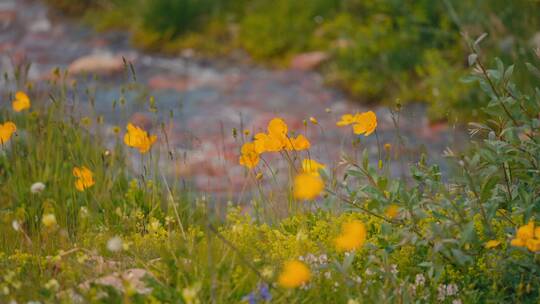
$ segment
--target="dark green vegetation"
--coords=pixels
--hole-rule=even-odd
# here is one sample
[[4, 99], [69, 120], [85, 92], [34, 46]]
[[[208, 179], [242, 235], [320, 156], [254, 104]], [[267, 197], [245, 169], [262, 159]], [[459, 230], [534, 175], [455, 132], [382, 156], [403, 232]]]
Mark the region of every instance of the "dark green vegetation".
[[[194, 48], [204, 54], [214, 56], [228, 55], [232, 50], [243, 49], [258, 62], [284, 67], [296, 54], [313, 51], [323, 51], [331, 57], [321, 68], [328, 83], [341, 88], [361, 102], [392, 103], [398, 98], [403, 102], [424, 102], [430, 104], [431, 119], [467, 119], [479, 116], [478, 109], [488, 101], [477, 95], [459, 81], [466, 69], [468, 48], [461, 33], [475, 38], [486, 31], [489, 35], [484, 42], [487, 55], [499, 57], [506, 61], [516, 62], [518, 67], [531, 60], [534, 47], [540, 47], [540, 2], [528, 0], [505, 1], [501, 0], [482, 1], [478, 0], [451, 1], [349, 0], [252, 0], [115, 0], [109, 1], [47, 0], [52, 4], [75, 13], [83, 14], [96, 26], [103, 29], [118, 27], [134, 32], [134, 42], [141, 47], [175, 54], [182, 48]], [[526, 87], [539, 82], [516, 74], [518, 82]]]

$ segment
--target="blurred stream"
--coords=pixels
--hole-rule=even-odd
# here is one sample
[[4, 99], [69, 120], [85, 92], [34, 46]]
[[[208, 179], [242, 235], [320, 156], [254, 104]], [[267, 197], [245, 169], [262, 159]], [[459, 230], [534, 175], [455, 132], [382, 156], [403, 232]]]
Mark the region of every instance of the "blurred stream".
[[[275, 116], [283, 117], [291, 129], [306, 135], [312, 143], [311, 157], [325, 163], [331, 168], [337, 165], [343, 152], [360, 157], [362, 148], [368, 148], [373, 160], [377, 160], [377, 142], [375, 136], [361, 137], [359, 146], [353, 149], [351, 128], [339, 128], [334, 125], [344, 113], [371, 110], [376, 111], [379, 122], [378, 133], [381, 144], [392, 143], [392, 158], [398, 152], [406, 164], [416, 161], [422, 152], [427, 152], [431, 161], [439, 163], [444, 171], [449, 169], [440, 155], [448, 146], [457, 151], [463, 148], [469, 137], [464, 130], [444, 123], [430, 124], [427, 119], [425, 106], [418, 104], [407, 105], [402, 111], [400, 119], [400, 130], [406, 145], [400, 150], [389, 108], [383, 106], [371, 107], [351, 102], [340, 92], [324, 85], [322, 77], [315, 71], [295, 69], [271, 70], [244, 63], [231, 63], [224, 60], [198, 59], [189, 49], [176, 56], [166, 56], [141, 52], [130, 45], [128, 33], [122, 32], [99, 33], [86, 26], [48, 12], [47, 7], [39, 1], [19, 0], [0, 0], [0, 69], [3, 73], [12, 73], [15, 67], [27, 62], [32, 63], [28, 76], [38, 90], [47, 91], [45, 80], [51, 79], [51, 72], [55, 67], [68, 68], [78, 83], [78, 98], [81, 102], [81, 116], [88, 115], [90, 109], [104, 116], [106, 125], [104, 132], [113, 138], [112, 126], [119, 125], [123, 130], [128, 121], [133, 121], [157, 134], [162, 144], [162, 167], [165, 175], [187, 180], [199, 190], [233, 196], [246, 186], [246, 172], [238, 163], [239, 150], [242, 143], [241, 134], [234, 139], [232, 130], [250, 130], [251, 134], [265, 130], [267, 122]], [[17, 88], [1, 79], [0, 86], [3, 106], [9, 106], [5, 98]], [[136, 73], [136, 85], [125, 86], [134, 80], [125, 68], [122, 56], [132, 62]], [[391, 174], [398, 175], [403, 173], [398, 161], [394, 161]], [[86, 89], [95, 97], [94, 109], [89, 107]], [[284, 169], [284, 164], [271, 157], [266, 159], [278, 168]], [[317, 118], [319, 125], [302, 123], [311, 116]], [[168, 135], [167, 146], [161, 131], [161, 125], [156, 121], [161, 121]], [[150, 96], [154, 96], [157, 112], [152, 112], [149, 101]], [[170, 161], [166, 155], [171, 151], [176, 159]], [[125, 107], [118, 105], [123, 96], [126, 101]], [[100, 76], [94, 77], [86, 75], [94, 73]], [[118, 102], [113, 110], [113, 100]]]

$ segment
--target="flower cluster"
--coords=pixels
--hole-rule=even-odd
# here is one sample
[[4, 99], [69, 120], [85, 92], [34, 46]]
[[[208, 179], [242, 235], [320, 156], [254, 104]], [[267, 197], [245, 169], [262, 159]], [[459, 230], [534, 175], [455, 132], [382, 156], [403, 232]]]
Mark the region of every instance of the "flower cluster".
[[241, 155], [239, 159], [239, 163], [247, 168], [252, 169], [259, 163], [259, 155], [266, 152], [295, 151], [305, 150], [310, 148], [310, 142], [301, 134], [295, 137], [290, 137], [288, 134], [288, 127], [284, 120], [280, 118], [274, 118], [269, 123], [267, 127], [267, 133], [259, 133], [255, 134], [253, 142], [248, 142], [243, 145], [241, 149]]
[[535, 224], [531, 221], [531, 222], [518, 228], [515, 238], [511, 240], [511, 245], [518, 247], [527, 247], [529, 251], [536, 252], [540, 251], [540, 227], [535, 228]]
[[340, 127], [344, 126], [353, 125], [353, 132], [359, 135], [364, 133], [364, 136], [368, 136], [376, 130], [377, 126], [377, 117], [373, 111], [366, 112], [353, 114], [345, 114], [340, 118], [342, 119], [335, 124]]

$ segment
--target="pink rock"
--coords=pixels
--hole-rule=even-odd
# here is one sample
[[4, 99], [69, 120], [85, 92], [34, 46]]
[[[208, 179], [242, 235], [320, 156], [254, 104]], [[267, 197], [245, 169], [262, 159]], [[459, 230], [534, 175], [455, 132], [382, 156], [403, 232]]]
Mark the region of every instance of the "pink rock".
[[151, 119], [147, 114], [139, 112], [137, 112], [132, 115], [129, 120], [132, 124], [144, 129], [145, 130], [147, 131], [153, 128], [153, 123]]
[[304, 53], [296, 56], [291, 60], [290, 67], [294, 69], [303, 70], [312, 70], [320, 66], [324, 62], [329, 59], [329, 55], [327, 53], [319, 51]]
[[189, 78], [185, 77], [174, 77], [161, 75], [157, 75], [149, 78], [148, 84], [151, 89], [158, 90], [172, 89], [181, 92], [183, 92], [189, 89], [194, 84]]
[[15, 4], [10, 2], [5, 2], [7, 3], [0, 3], [0, 29], [7, 28], [17, 18], [17, 12], [15, 6]]
[[120, 273], [116, 272], [109, 275], [98, 278], [92, 281], [88, 281], [80, 284], [80, 288], [85, 289], [90, 288], [90, 284], [92, 283], [100, 285], [110, 286], [116, 289], [121, 292], [125, 291], [124, 290], [124, 282], [128, 282], [134, 289], [137, 293], [144, 294], [149, 294], [152, 290], [151, 288], [147, 287], [143, 280], [145, 276], [152, 276], [149, 272], [144, 269], [137, 268], [133, 268]]
[[79, 58], [74, 61], [69, 65], [68, 70], [70, 74], [74, 75], [84, 73], [96, 74], [105, 75], [109, 75], [114, 74], [120, 72], [124, 69], [124, 63], [122, 57], [118, 55], [114, 56], [110, 54], [94, 54]]

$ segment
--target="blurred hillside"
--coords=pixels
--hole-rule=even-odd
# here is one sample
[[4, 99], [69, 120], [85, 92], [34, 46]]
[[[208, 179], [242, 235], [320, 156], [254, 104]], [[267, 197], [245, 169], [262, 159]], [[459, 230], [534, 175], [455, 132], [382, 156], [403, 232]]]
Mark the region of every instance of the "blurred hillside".
[[50, 4], [72, 15], [82, 16], [98, 28], [104, 30], [114, 28], [129, 29], [133, 34], [133, 43], [142, 48], [173, 54], [185, 49], [192, 49], [204, 56], [228, 56], [242, 49], [256, 62], [274, 66], [307, 69], [319, 68], [328, 83], [342, 89], [361, 102], [392, 103], [397, 99], [403, 102], [424, 102], [430, 104], [430, 119], [469, 119], [479, 115], [477, 110], [488, 101], [472, 93], [469, 86], [459, 81], [465, 73], [469, 51], [463, 35], [474, 38], [487, 31], [488, 36], [482, 44], [489, 58], [500, 57], [505, 61], [517, 62], [516, 71], [518, 81], [530, 88], [532, 80], [520, 76], [525, 69], [525, 62], [534, 60], [534, 50], [540, 47], [540, 1], [522, 0], [511, 1], [495, 0], [488, 1], [472, 0], [451, 1], [347, 0], [163, 0], [47, 0]]

